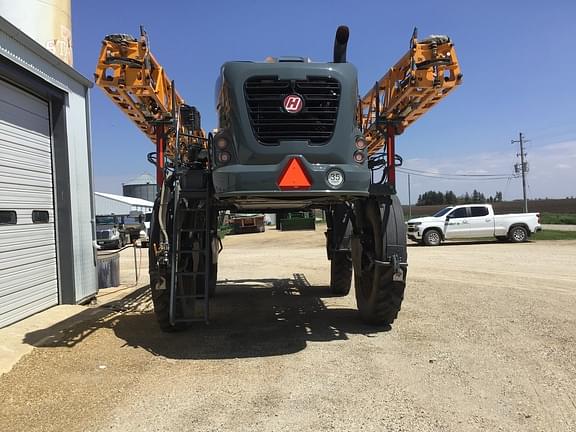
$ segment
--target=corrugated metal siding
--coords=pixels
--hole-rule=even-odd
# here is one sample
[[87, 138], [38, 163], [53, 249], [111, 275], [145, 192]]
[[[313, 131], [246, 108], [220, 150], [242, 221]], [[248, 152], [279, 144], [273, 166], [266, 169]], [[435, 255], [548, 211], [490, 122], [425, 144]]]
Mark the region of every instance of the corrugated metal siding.
[[[84, 78], [77, 72], [65, 65], [54, 57], [39, 55], [38, 52], [44, 53], [43, 48], [36, 51], [9, 33], [0, 25], [0, 54], [55, 87], [67, 93], [66, 120], [70, 177], [70, 201], [56, 204], [70, 207], [72, 218], [70, 222], [73, 238], [74, 280], [75, 301], [78, 302], [97, 293], [97, 277], [94, 245], [95, 235], [91, 207], [92, 193], [89, 174], [92, 169], [89, 162], [88, 153], [89, 129], [87, 119], [89, 115], [86, 102], [90, 81]], [[56, 63], [62, 63], [59, 67]]]
[[[14, 210], [17, 215], [17, 225], [0, 225], [0, 327], [11, 323], [58, 303], [58, 292], [51, 148], [48, 103], [0, 80], [0, 173], [0, 210]], [[49, 212], [49, 223], [33, 224], [32, 219], [32, 210], [44, 210]]]
[[66, 110], [68, 135], [70, 180], [71, 209], [73, 222], [73, 238], [76, 299], [77, 303], [97, 293], [97, 278], [95, 264], [95, 251], [92, 244], [94, 239], [91, 209], [92, 194], [89, 176], [87, 170], [92, 168], [88, 166], [88, 132], [86, 122], [87, 115], [84, 94], [69, 93], [67, 112]]

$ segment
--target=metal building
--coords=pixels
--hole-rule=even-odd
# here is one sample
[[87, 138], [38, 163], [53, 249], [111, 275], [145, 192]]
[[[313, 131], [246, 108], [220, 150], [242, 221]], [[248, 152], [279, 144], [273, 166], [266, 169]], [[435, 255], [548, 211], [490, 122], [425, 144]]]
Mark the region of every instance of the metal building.
[[133, 211], [138, 211], [146, 214], [152, 212], [154, 203], [143, 199], [117, 195], [105, 193], [95, 192], [95, 207], [97, 216], [118, 215], [128, 215]]
[[129, 197], [134, 197], [153, 202], [155, 200], [157, 193], [157, 189], [156, 180], [151, 174], [145, 173], [133, 179], [128, 182], [123, 184], [123, 195]]
[[77, 304], [97, 293], [97, 284], [93, 206], [89, 114], [89, 90], [91, 82], [3, 17], [3, 12], [0, 17], [0, 328], [39, 311], [60, 303]]

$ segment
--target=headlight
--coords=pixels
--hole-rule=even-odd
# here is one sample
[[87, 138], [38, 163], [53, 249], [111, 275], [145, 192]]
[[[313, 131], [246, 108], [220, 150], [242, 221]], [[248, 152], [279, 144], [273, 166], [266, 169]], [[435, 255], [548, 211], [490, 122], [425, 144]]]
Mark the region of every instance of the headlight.
[[422, 222], [408, 222], [409, 225], [414, 226], [418, 226], [422, 224]]

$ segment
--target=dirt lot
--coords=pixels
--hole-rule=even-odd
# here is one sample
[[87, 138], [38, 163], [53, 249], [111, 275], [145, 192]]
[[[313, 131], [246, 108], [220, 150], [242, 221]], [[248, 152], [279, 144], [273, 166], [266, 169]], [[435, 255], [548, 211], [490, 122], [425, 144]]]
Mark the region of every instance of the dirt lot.
[[327, 291], [328, 269], [321, 232], [282, 233], [273, 231], [227, 238], [221, 260], [220, 289], [213, 308], [213, 323], [181, 334], [161, 335], [150, 312], [148, 292], [140, 290], [116, 305], [85, 312], [97, 317], [73, 326], [69, 323], [26, 336], [40, 346], [0, 379], [0, 431], [320, 431], [576, 431], [576, 241], [517, 244], [454, 244], [436, 248], [410, 247], [409, 285], [401, 316], [392, 328], [373, 329], [358, 322], [353, 296], [332, 298]]

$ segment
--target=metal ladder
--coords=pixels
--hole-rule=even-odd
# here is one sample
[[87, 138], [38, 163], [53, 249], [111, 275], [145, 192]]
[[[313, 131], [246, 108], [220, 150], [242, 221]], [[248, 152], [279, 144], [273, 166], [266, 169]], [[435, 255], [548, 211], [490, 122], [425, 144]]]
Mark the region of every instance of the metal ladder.
[[[176, 179], [174, 186], [173, 248], [171, 259], [170, 308], [170, 325], [202, 321], [209, 323], [209, 297], [212, 274], [211, 227], [210, 189], [206, 181], [203, 189], [181, 189], [180, 180]], [[187, 261], [191, 268], [182, 268], [182, 264]], [[186, 201], [193, 204], [189, 207], [186, 206]], [[185, 222], [189, 223], [183, 228]]]

